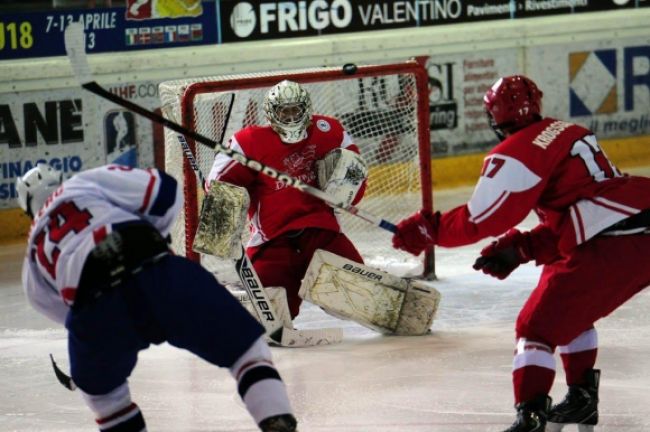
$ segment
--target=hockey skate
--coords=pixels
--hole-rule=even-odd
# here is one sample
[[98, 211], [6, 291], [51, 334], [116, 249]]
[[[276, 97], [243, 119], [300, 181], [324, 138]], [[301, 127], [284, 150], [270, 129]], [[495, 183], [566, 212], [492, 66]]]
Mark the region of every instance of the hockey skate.
[[515, 407], [517, 410], [517, 417], [512, 426], [503, 432], [545, 432], [547, 417], [551, 402], [550, 396], [542, 395], [530, 401], [520, 403]]
[[259, 427], [262, 432], [298, 432], [297, 427], [297, 422], [293, 415], [289, 414], [284, 414], [267, 418], [260, 422]]
[[598, 422], [598, 391], [600, 374], [600, 370], [593, 369], [586, 372], [586, 384], [579, 386], [569, 386], [568, 392], [563, 401], [552, 407], [549, 413], [547, 432], [560, 432], [565, 425], [570, 424], [577, 424], [579, 432], [592, 432], [595, 426]]

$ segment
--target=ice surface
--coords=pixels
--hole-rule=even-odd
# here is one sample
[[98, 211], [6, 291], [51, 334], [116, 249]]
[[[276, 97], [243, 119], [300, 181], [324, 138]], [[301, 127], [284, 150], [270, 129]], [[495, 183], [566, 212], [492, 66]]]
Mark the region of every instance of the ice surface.
[[[431, 283], [442, 293], [442, 303], [431, 335], [420, 337], [386, 337], [352, 323], [334, 319], [312, 306], [305, 306], [295, 324], [300, 328], [343, 326], [346, 339], [339, 345], [297, 349], [273, 348], [274, 359], [287, 385], [302, 432], [422, 432], [501, 431], [513, 421], [510, 374], [514, 339], [513, 325], [517, 312], [535, 283], [540, 270], [530, 264], [521, 267], [505, 281], [497, 281], [471, 269], [471, 264], [485, 241], [471, 247], [436, 250], [437, 281]], [[96, 430], [92, 417], [77, 392], [69, 392], [57, 383], [48, 360], [50, 352], [67, 371], [66, 332], [33, 311], [24, 298], [19, 282], [23, 245], [0, 246], [0, 431], [22, 432], [87, 431]], [[227, 371], [219, 369], [187, 353], [163, 344], [143, 352], [130, 380], [133, 398], [142, 408], [150, 431], [188, 432], [193, 431], [257, 431], [237, 395], [235, 385]], [[597, 366], [602, 369], [600, 431], [650, 431], [650, 374], [647, 367], [650, 362], [650, 294], [646, 290], [598, 324], [600, 348]], [[447, 209], [467, 198], [468, 189], [436, 194], [436, 206]], [[558, 356], [558, 373], [552, 396], [560, 399], [566, 390]], [[406, 264], [394, 263], [397, 272], [406, 270]], [[531, 225], [534, 221], [528, 218], [523, 225]]]

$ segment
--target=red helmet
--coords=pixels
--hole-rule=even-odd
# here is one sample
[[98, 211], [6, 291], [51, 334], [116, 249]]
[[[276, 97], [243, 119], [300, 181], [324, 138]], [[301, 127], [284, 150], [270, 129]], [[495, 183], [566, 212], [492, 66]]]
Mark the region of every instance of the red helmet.
[[522, 128], [541, 119], [542, 92], [533, 81], [523, 75], [514, 75], [501, 78], [484, 94], [484, 106], [489, 118], [490, 124], [499, 138], [503, 139], [507, 134]]

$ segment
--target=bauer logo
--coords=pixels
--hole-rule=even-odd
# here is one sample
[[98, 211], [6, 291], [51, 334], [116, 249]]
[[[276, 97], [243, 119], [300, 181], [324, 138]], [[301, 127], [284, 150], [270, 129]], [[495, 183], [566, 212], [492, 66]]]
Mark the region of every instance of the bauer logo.
[[369, 279], [379, 281], [383, 279], [381, 275], [362, 268], [360, 267], [354, 266], [350, 264], [344, 264], [343, 269], [352, 273], [354, 273]]
[[[570, 86], [569, 91], [571, 116], [586, 116], [596, 114], [616, 113], [618, 109], [617, 98], [617, 71], [616, 50], [609, 49], [589, 52], [575, 52], [569, 54], [569, 76]], [[594, 83], [599, 83], [595, 87]]]

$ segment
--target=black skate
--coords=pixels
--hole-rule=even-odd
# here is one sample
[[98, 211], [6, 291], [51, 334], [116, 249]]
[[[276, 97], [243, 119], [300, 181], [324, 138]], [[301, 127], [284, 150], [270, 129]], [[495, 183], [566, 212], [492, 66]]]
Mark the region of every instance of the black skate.
[[545, 432], [547, 414], [550, 407], [551, 401], [550, 397], [543, 395], [529, 401], [520, 403], [515, 407], [517, 410], [517, 418], [511, 427], [503, 432]]
[[297, 432], [297, 422], [293, 415], [289, 414], [284, 414], [267, 418], [261, 421], [259, 425], [261, 432]]
[[578, 424], [578, 432], [590, 432], [594, 430], [594, 425], [598, 424], [598, 391], [600, 375], [600, 370], [593, 369], [586, 372], [586, 384], [579, 386], [569, 386], [568, 392], [563, 401], [552, 407], [549, 413], [547, 432], [560, 432], [565, 424]]

